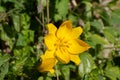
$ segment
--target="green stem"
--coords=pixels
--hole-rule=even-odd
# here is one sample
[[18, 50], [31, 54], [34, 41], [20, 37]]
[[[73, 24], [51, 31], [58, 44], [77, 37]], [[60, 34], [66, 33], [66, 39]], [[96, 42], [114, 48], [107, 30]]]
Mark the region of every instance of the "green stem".
[[57, 79], [58, 80], [59, 80], [59, 76], [57, 64], [55, 66], [55, 71]]

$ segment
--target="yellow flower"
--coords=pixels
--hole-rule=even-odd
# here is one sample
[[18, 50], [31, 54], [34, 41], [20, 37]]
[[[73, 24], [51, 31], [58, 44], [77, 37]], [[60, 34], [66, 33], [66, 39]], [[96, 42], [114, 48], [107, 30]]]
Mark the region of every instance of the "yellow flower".
[[49, 33], [44, 37], [44, 41], [46, 46], [47, 46], [47, 51], [49, 51], [45, 54], [48, 56], [51, 56], [56, 58], [63, 63], [65, 63], [65, 64], [71, 61], [75, 63], [77, 66], [80, 62], [79, 56], [78, 54], [83, 52], [89, 49], [91, 47], [88, 44], [79, 39], [78, 39], [82, 32], [83, 31], [81, 27], [72, 28], [72, 24], [71, 21], [68, 20], [68, 21], [63, 22], [57, 30], [56, 26], [51, 23], [47, 25]]
[[[48, 56], [46, 55], [48, 51], [46, 51], [45, 54], [40, 56], [42, 60], [42, 62], [37, 68], [39, 72], [46, 72], [50, 71], [50, 73], [54, 73], [54, 71], [53, 67], [56, 65], [57, 61], [54, 57]], [[50, 53], [49, 51], [48, 55]]]

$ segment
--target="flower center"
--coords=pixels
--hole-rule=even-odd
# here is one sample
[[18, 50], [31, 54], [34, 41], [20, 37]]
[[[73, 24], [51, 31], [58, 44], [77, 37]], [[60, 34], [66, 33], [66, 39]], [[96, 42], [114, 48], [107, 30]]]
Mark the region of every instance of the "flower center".
[[57, 49], [60, 48], [64, 47], [68, 47], [68, 45], [67, 41], [64, 41], [60, 39], [58, 39], [55, 44], [55, 46]]

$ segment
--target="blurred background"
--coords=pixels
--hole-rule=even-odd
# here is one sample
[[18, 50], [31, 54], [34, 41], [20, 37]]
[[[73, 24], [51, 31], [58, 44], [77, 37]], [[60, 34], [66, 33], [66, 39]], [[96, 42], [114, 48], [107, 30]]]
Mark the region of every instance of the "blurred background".
[[0, 80], [58, 80], [56, 77], [56, 74], [45, 73], [41, 73], [37, 71], [36, 67], [40, 62], [39, 57], [45, 50], [45, 46], [43, 40], [44, 35], [47, 33], [46, 26], [47, 23], [53, 23], [58, 27], [63, 21], [67, 20], [71, 20], [73, 24], [74, 28], [76, 26], [80, 26], [83, 28], [83, 32], [79, 39], [81, 39], [88, 43], [91, 47], [89, 50], [81, 54], [80, 55], [81, 63], [79, 66], [75, 66], [71, 61], [69, 64], [64, 65], [60, 63], [58, 65], [58, 70], [59, 80], [116, 80], [120, 80], [120, 0], [0, 0]]

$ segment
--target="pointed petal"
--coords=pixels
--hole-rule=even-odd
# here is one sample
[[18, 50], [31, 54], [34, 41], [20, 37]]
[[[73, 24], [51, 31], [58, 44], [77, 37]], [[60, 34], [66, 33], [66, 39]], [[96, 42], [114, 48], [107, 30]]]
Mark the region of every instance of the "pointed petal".
[[54, 71], [53, 67], [54, 67], [56, 63], [56, 59], [54, 58], [44, 58], [44, 54], [42, 57], [42, 62], [37, 68], [39, 72], [45, 72], [50, 71], [52, 74]]
[[63, 49], [57, 49], [56, 53], [55, 51], [55, 56], [56, 56], [58, 60], [64, 64], [67, 64], [70, 60], [70, 56], [67, 51], [66, 51]]
[[61, 27], [66, 25], [67, 27], [72, 28], [72, 22], [69, 20], [67, 20], [63, 22], [60, 26]]
[[57, 37], [60, 39], [65, 39], [63, 38], [68, 39], [69, 39], [72, 32], [72, 26], [71, 22], [67, 21], [65, 21], [59, 28], [57, 32]]
[[87, 49], [88, 45], [86, 43], [78, 39], [74, 39], [76, 40], [71, 40], [69, 41], [68, 50], [71, 54], [78, 54], [83, 52], [87, 50], [88, 48]]
[[77, 65], [81, 64], [80, 63], [80, 59], [78, 55], [70, 55], [71, 59], [71, 61], [75, 63]]
[[83, 31], [84, 30], [80, 27], [75, 27], [77, 28], [73, 28], [72, 33], [71, 39], [72, 37], [72, 39], [76, 39], [80, 36]]
[[77, 39], [77, 42], [86, 49], [85, 50], [85, 51], [89, 49], [90, 47], [90, 45], [79, 39]]
[[56, 35], [50, 34], [49, 34], [45, 36], [44, 39], [45, 44], [49, 50], [51, 50], [55, 49], [55, 46], [54, 45], [57, 39], [55, 36]]
[[55, 58], [54, 54], [55, 50], [46, 50], [44, 56], [45, 54], [45, 58]]
[[50, 34], [54, 34], [54, 36], [57, 30], [56, 26], [53, 24], [51, 23], [47, 25], [47, 26], [49, 33]]
[[49, 72], [52, 74], [55, 72], [54, 69], [50, 69]]

